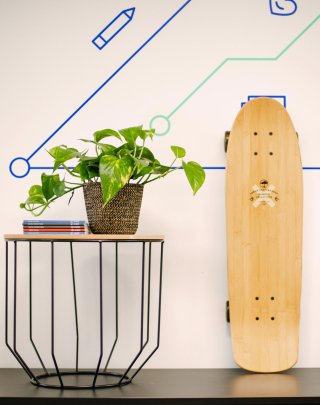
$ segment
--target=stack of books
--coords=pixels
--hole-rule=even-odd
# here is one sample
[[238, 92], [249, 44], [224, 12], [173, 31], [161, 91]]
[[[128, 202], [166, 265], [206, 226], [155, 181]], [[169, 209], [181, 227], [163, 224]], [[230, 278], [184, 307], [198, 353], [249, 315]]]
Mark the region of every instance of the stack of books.
[[76, 221], [78, 220], [23, 220], [23, 233], [26, 234], [83, 234], [88, 233], [88, 227], [86, 222], [82, 220]]

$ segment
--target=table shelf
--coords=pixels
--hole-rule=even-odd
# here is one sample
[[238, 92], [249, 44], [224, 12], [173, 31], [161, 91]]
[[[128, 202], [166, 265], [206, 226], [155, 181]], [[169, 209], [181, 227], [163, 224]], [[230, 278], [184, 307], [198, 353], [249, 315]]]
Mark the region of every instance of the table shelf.
[[124, 388], [116, 388], [109, 390], [88, 390], [84, 391], [68, 390], [41, 390], [28, 383], [21, 369], [0, 369], [0, 403], [7, 405], [24, 405], [39, 404], [58, 405], [62, 403], [66, 405], [89, 405], [100, 404], [117, 405], [121, 404], [136, 405], [196, 405], [229, 404], [320, 404], [320, 369], [306, 369], [294, 368], [284, 373], [272, 374], [252, 374], [240, 369], [148, 369], [144, 368], [139, 374], [135, 380]]
[[[164, 240], [162, 236], [138, 235], [47, 235], [5, 235], [6, 247], [6, 304], [5, 337], [7, 347], [30, 379], [31, 384], [41, 387], [73, 390], [82, 389], [112, 388], [129, 384], [158, 349], [160, 342], [160, 326], [162, 283], [163, 251]], [[86, 345], [82, 343], [82, 333], [87, 325], [80, 322], [80, 308], [86, 308], [86, 302], [94, 298], [90, 296], [90, 291], [86, 289], [81, 294], [77, 285], [77, 275], [76, 256], [82, 254], [83, 242], [91, 245], [97, 257], [97, 268], [88, 275], [90, 282], [96, 277], [98, 299], [94, 312], [99, 320], [97, 330], [88, 332], [95, 337], [98, 358], [93, 368], [80, 367], [81, 354], [86, 350]], [[131, 262], [136, 262], [133, 273], [137, 280], [135, 285], [136, 293], [140, 297], [136, 304], [139, 326], [133, 330], [122, 323], [119, 306], [126, 306], [125, 298], [121, 300], [120, 293], [125, 280], [119, 277], [125, 246], [129, 244], [134, 247], [134, 257], [130, 257]], [[38, 275], [34, 270], [37, 259], [36, 247], [42, 249], [46, 245], [49, 250], [47, 273], [47, 285], [42, 287], [50, 294], [44, 324], [40, 326], [43, 331], [47, 329], [51, 332], [45, 344], [51, 349], [45, 353], [39, 347], [38, 342], [43, 336], [35, 336], [35, 329], [40, 330], [34, 315], [35, 309], [39, 309], [34, 303], [37, 298], [36, 284]], [[59, 326], [57, 311], [57, 303], [62, 300], [66, 308], [72, 306], [74, 330], [72, 334], [63, 331], [63, 326]], [[134, 353], [130, 355], [125, 366], [119, 372], [112, 364], [118, 364], [117, 356], [121, 358], [122, 354], [118, 347], [123, 335], [127, 342], [138, 342]], [[63, 276], [72, 279], [69, 290], [63, 287], [63, 296], [57, 285], [58, 260], [57, 246], [62, 246], [66, 249], [63, 258]], [[57, 353], [71, 346], [74, 353], [74, 360], [67, 370], [62, 370]], [[28, 307], [28, 317], [18, 316], [23, 307]], [[35, 361], [43, 368], [40, 372], [32, 367]], [[103, 280], [112, 273], [112, 283]], [[106, 304], [108, 296], [112, 297], [113, 304]], [[64, 337], [58, 343], [57, 332]], [[156, 249], [157, 253], [156, 260], [152, 260]], [[25, 342], [30, 343], [27, 351]], [[82, 249], [74, 250], [80, 244]], [[65, 324], [70, 323], [69, 320], [64, 320]], [[19, 257], [22, 253], [24, 260]]]

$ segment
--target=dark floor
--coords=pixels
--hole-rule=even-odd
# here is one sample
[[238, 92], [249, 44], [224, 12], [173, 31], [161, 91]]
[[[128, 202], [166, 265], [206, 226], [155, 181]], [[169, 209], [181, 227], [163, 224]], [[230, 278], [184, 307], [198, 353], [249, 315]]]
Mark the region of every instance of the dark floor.
[[146, 369], [141, 371], [131, 384], [119, 388], [88, 390], [67, 390], [40, 388], [31, 385], [25, 373], [19, 369], [0, 369], [0, 405], [21, 404], [43, 404], [47, 405], [56, 404], [105, 404], [109, 405], [142, 404], [165, 404], [186, 405], [193, 404], [197, 405], [214, 404], [320, 404], [320, 368], [308, 369], [301, 369], [295, 368], [284, 373], [274, 374], [252, 374], [239, 369]]

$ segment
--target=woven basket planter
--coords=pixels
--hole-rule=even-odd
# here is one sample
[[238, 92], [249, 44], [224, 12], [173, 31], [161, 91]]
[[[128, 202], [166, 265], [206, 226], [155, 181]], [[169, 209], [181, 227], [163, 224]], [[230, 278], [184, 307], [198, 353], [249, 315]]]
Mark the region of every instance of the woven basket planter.
[[90, 182], [84, 185], [83, 189], [86, 208], [89, 225], [91, 232], [95, 234], [135, 234], [137, 230], [143, 193], [143, 185], [133, 184], [126, 184], [112, 200], [103, 208], [103, 198], [100, 183]]

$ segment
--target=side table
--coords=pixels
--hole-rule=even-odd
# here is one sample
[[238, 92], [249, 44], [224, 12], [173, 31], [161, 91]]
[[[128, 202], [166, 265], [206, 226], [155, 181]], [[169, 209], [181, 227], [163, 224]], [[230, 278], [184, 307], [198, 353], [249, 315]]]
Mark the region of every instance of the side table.
[[[42, 235], [8, 234], [4, 236], [6, 244], [6, 283], [5, 306], [5, 338], [7, 347], [29, 377], [32, 384], [42, 387], [64, 389], [89, 389], [118, 387], [129, 384], [160, 346], [160, 326], [164, 237], [160, 235], [99, 235], [95, 234], [81, 235], [46, 234]], [[135, 262], [134, 274], [139, 279], [132, 287], [138, 289], [138, 314], [139, 324], [137, 328], [130, 328], [138, 331], [138, 336], [131, 336], [136, 331], [128, 330], [124, 326], [120, 328], [121, 314], [119, 307], [124, 305], [121, 301], [124, 278], [119, 276], [122, 262], [131, 263]], [[35, 335], [35, 330], [40, 331], [34, 313], [36, 307], [39, 312], [39, 307], [34, 304], [37, 292], [35, 281], [41, 272], [35, 273], [34, 268], [37, 261], [36, 251], [49, 248], [47, 285], [43, 286], [48, 293], [48, 308], [41, 305], [40, 311], [46, 311], [45, 318], [49, 323], [40, 327], [49, 329], [48, 340], [40, 349], [37, 343], [42, 334]], [[98, 330], [90, 332], [97, 342], [98, 359], [93, 368], [82, 368], [79, 364], [82, 352], [86, 350], [86, 343], [82, 344], [81, 333], [86, 325], [80, 325], [80, 308], [86, 308], [86, 301], [97, 298]], [[90, 269], [89, 277], [97, 277], [98, 297], [89, 297], [91, 292], [77, 289], [76, 246], [90, 243], [90, 247], [97, 260], [97, 269]], [[57, 339], [61, 334], [57, 314], [57, 301], [72, 301], [73, 319], [66, 321], [73, 323], [75, 329], [72, 337], [67, 332], [62, 339]], [[116, 356], [122, 356], [118, 349], [118, 341], [123, 338], [138, 343], [134, 354], [130, 356], [126, 367], [111, 368], [112, 363], [116, 365], [124, 360], [117, 361]], [[61, 345], [66, 345], [68, 340], [72, 339], [73, 365], [61, 368], [56, 352], [61, 352]], [[57, 287], [57, 270], [69, 276], [72, 281], [63, 288], [64, 296], [58, 296], [60, 291]], [[57, 252], [61, 245], [67, 251], [63, 256], [63, 269], [58, 268], [61, 264], [61, 252], [59, 258]], [[134, 251], [126, 258], [125, 248], [134, 245]], [[26, 307], [28, 312], [27, 320], [20, 318]], [[112, 283], [104, 281], [109, 278], [112, 271]], [[35, 371], [40, 365], [42, 372]], [[81, 245], [79, 256], [85, 245]], [[109, 304], [112, 297], [113, 305]], [[48, 349], [44, 354], [46, 344]], [[23, 256], [22, 261], [18, 254]], [[47, 270], [44, 265], [43, 272]], [[23, 301], [19, 300], [21, 294]]]

